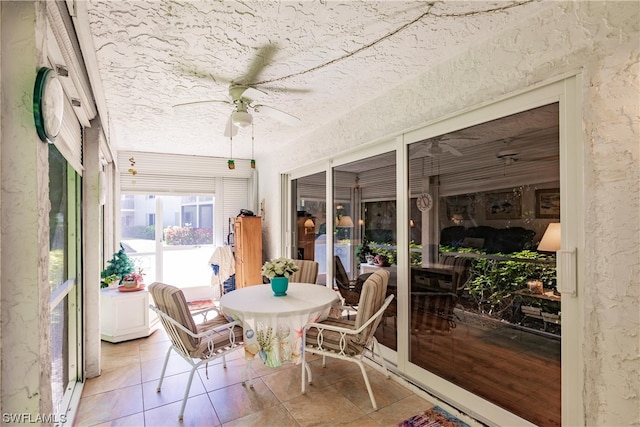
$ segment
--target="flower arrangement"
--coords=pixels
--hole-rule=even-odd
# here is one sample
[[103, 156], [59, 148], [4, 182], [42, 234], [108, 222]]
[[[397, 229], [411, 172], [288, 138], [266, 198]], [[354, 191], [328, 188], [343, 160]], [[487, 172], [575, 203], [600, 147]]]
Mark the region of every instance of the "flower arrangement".
[[126, 275], [122, 278], [122, 282], [132, 282], [138, 284], [143, 283], [143, 275], [140, 273], [133, 272]]
[[262, 275], [270, 279], [277, 277], [288, 277], [299, 270], [298, 266], [297, 266], [292, 259], [281, 257], [282, 258], [273, 259], [269, 261], [265, 262], [262, 268]]

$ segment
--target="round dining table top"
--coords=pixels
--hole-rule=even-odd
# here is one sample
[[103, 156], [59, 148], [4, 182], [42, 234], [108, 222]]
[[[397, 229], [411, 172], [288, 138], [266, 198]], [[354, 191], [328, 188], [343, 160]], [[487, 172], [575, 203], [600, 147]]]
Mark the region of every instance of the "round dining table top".
[[333, 304], [338, 298], [337, 292], [325, 286], [304, 283], [290, 282], [285, 296], [275, 296], [270, 284], [257, 285], [237, 289], [222, 296], [220, 300], [220, 307], [226, 315], [241, 314], [245, 316], [256, 316], [267, 315], [286, 316], [307, 313], [321, 310]]

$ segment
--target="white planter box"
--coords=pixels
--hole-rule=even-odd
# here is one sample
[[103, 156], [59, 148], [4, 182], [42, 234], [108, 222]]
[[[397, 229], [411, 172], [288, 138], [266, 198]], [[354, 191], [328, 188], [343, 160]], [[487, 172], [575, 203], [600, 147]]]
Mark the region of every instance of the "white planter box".
[[108, 341], [114, 343], [149, 336], [158, 326], [159, 320], [153, 311], [149, 310], [150, 299], [150, 295], [147, 290], [143, 290], [134, 292], [121, 292], [116, 289], [103, 289], [100, 296], [101, 314], [101, 340]]

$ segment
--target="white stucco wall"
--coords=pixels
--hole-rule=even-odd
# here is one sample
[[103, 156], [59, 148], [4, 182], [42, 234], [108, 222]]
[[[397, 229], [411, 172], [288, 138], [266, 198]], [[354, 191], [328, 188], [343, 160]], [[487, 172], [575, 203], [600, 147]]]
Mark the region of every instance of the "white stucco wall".
[[279, 173], [334, 155], [350, 147], [360, 145], [527, 88], [538, 83], [557, 80], [562, 76], [581, 72], [583, 77], [583, 139], [585, 143], [584, 185], [585, 243], [584, 252], [585, 270], [583, 318], [584, 383], [578, 386], [584, 396], [585, 425], [604, 426], [640, 425], [640, 203], [639, 156], [640, 64], [640, 2], [549, 2], [549, 7], [537, 16], [504, 31], [501, 35], [469, 47], [468, 51], [352, 112], [337, 122], [329, 123], [322, 131], [303, 136], [290, 147], [260, 161], [260, 199], [266, 199], [265, 257], [278, 255], [280, 244]]
[[37, 68], [42, 64], [45, 41], [45, 25], [34, 26], [34, 22], [45, 23], [44, 2], [0, 2], [2, 25], [1, 47], [2, 59], [1, 86], [2, 94], [1, 113], [0, 160], [2, 164], [1, 194], [3, 204], [0, 218], [2, 251], [0, 265], [2, 273], [0, 306], [2, 330], [2, 378], [1, 389], [3, 413], [51, 414], [51, 359], [49, 346], [50, 333], [48, 267], [49, 235], [48, 213], [49, 209], [48, 146], [40, 141], [34, 131], [32, 104], [33, 86]]

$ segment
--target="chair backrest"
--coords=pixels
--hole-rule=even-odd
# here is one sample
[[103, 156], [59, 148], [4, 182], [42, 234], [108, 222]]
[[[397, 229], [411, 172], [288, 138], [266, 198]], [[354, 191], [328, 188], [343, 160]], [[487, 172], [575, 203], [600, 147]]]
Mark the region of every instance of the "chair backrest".
[[453, 271], [452, 280], [451, 291], [459, 295], [463, 291], [467, 281], [470, 277], [471, 259], [466, 257], [451, 256], [447, 255], [442, 257], [441, 262], [443, 265], [451, 267]]
[[[389, 271], [385, 270], [379, 270], [370, 275], [368, 279], [365, 281], [361, 291], [355, 323], [355, 329], [359, 328], [371, 318], [384, 305], [388, 282], [390, 275]], [[373, 322], [352, 339], [355, 342], [364, 346], [373, 334], [378, 323]]]
[[350, 281], [345, 269], [338, 255], [334, 256], [335, 262], [335, 278], [338, 286], [349, 287]]
[[289, 277], [290, 282], [295, 282], [316, 284], [318, 275], [319, 267], [319, 263], [315, 261], [307, 260], [293, 260], [296, 265], [298, 266], [299, 270]]
[[447, 332], [456, 327], [454, 310], [458, 299], [457, 294], [450, 292], [415, 292], [410, 294], [411, 304], [410, 322], [412, 331], [438, 331]]
[[[190, 312], [183, 291], [177, 287], [157, 282], [153, 282], [148, 288], [156, 307], [161, 311], [186, 328], [195, 334], [198, 333], [196, 325]], [[180, 347], [184, 346], [189, 354], [198, 348], [200, 340], [191, 336], [176, 327], [177, 337], [169, 333], [171, 340], [179, 339], [182, 343], [172, 343]]]

